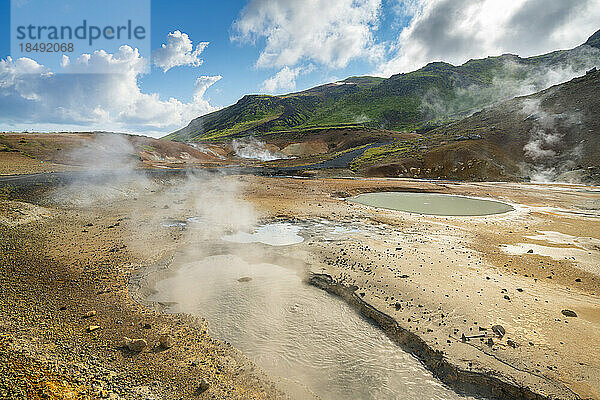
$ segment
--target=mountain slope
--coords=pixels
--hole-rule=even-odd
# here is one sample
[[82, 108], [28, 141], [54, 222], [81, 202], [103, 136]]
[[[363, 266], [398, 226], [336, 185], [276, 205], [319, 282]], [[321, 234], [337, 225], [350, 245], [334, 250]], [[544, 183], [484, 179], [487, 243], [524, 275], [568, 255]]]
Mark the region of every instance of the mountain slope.
[[304, 124], [317, 108], [324, 104], [333, 102], [342, 97], [377, 84], [384, 79], [373, 77], [353, 77], [337, 83], [326, 84], [300, 92], [280, 96], [258, 95], [246, 95], [233, 105], [195, 119], [186, 127], [170, 134], [164, 138], [180, 141], [188, 141], [214, 139], [239, 135], [244, 136], [249, 132], [260, 133], [287, 130]]
[[532, 95], [516, 98], [485, 109], [459, 121], [447, 124], [431, 131], [425, 137], [399, 141], [387, 146], [367, 150], [360, 158], [354, 160], [352, 166], [355, 171], [368, 175], [385, 176], [401, 176], [471, 180], [521, 180], [525, 179], [600, 182], [600, 77], [600, 71], [593, 69], [583, 76]]
[[360, 126], [398, 130], [410, 130], [425, 131], [449, 121], [456, 120], [482, 108], [513, 97], [538, 91], [582, 73], [594, 66], [600, 66], [600, 30], [582, 45], [570, 50], [562, 50], [534, 57], [524, 58], [508, 54], [469, 61], [459, 66], [439, 62], [431, 63], [414, 72], [394, 75], [387, 79], [371, 77], [352, 77], [340, 82], [323, 85], [301, 92], [281, 96], [247, 95], [231, 106], [195, 119], [187, 126], [165, 137], [179, 141], [224, 140], [238, 136], [257, 135], [279, 131], [312, 129], [318, 127], [337, 127]]

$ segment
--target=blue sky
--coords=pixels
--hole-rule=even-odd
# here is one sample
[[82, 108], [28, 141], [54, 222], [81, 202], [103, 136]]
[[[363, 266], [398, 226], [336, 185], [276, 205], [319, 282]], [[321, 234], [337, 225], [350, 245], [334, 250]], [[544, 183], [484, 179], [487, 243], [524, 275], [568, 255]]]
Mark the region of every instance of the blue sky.
[[[500, 0], [232, 0], [219, 2], [195, 0], [121, 0], [116, 3], [128, 4], [135, 1], [151, 1], [150, 46], [152, 53], [165, 44], [173, 47], [159, 58], [140, 48], [142, 54], [105, 47], [106, 52], [83, 62], [77, 58], [80, 54], [69, 54], [68, 64], [61, 68], [58, 57], [54, 62], [30, 56], [34, 62], [11, 57], [10, 0], [0, 0], [0, 82], [10, 82], [0, 89], [0, 130], [82, 130], [101, 129], [134, 132], [159, 136], [186, 124], [191, 118], [233, 103], [245, 94], [256, 93], [280, 94], [299, 90], [356, 75], [387, 76], [416, 69], [432, 61], [444, 61], [459, 64], [470, 59], [509, 52], [527, 56], [578, 45], [600, 27], [600, 0], [580, 0], [573, 2], [558, 0], [516, 0], [510, 3]], [[62, 72], [98, 72], [98, 67], [122, 73], [123, 79], [105, 76], [69, 78], [58, 75]], [[90, 4], [90, 14], [101, 14], [107, 2], [67, 0], [79, 4]], [[50, 0], [16, 0], [30, 5], [37, 2], [46, 3]], [[110, 93], [106, 96], [89, 97], [88, 93]], [[150, 70], [140, 68], [140, 62], [151, 64]], [[202, 42], [210, 43], [204, 48], [196, 48]], [[45, 10], [39, 18], [52, 13]], [[57, 75], [48, 79], [48, 71]]]
[[[209, 45], [203, 53], [204, 62], [199, 70], [184, 67], [164, 74], [157, 71], [142, 78], [142, 85], [150, 90], [159, 91], [162, 95], [180, 97], [188, 99], [192, 96], [193, 86], [189, 84], [200, 71], [204, 75], [220, 75], [224, 78], [210, 90], [210, 99], [215, 103], [223, 106], [233, 103], [245, 94], [265, 92], [261, 87], [264, 81], [277, 72], [277, 68], [257, 68], [255, 64], [264, 42], [264, 38], [253, 44], [232, 42], [230, 38], [233, 29], [232, 24], [239, 16], [247, 1], [231, 0], [220, 2], [206, 2], [190, 0], [183, 0], [178, 2], [160, 1], [152, 1], [152, 48], [158, 48], [164, 41], [167, 33], [179, 30], [188, 34], [193, 41], [209, 41]], [[335, 79], [343, 79], [350, 76], [366, 74], [374, 70], [374, 65], [358, 58], [344, 68], [319, 68], [309, 74], [301, 76], [296, 82], [296, 90], [302, 90]], [[378, 31], [380, 38], [392, 38], [391, 24], [384, 23]], [[396, 19], [396, 15], [386, 14], [389, 19]], [[400, 17], [397, 22], [403, 22]]]
[[[255, 43], [241, 43], [230, 40], [234, 30], [232, 25], [248, 1], [232, 0], [217, 2], [186, 0], [171, 1], [159, 0], [151, 0], [151, 48], [155, 49], [165, 42], [167, 34], [178, 30], [187, 34], [194, 44], [205, 41], [210, 43], [202, 54], [203, 64], [199, 67], [182, 66], [164, 73], [158, 68], [152, 68], [151, 73], [140, 76], [140, 87], [148, 92], [159, 92], [162, 98], [175, 97], [186, 101], [192, 98], [194, 87], [192, 83], [198, 75], [220, 75], [224, 78], [210, 89], [210, 99], [217, 105], [224, 106], [234, 102], [245, 94], [266, 92], [261, 88], [264, 81], [277, 72], [276, 68], [257, 68], [255, 64], [266, 39], [260, 39]], [[317, 68], [296, 80], [296, 89], [301, 90], [322, 83], [355, 75], [363, 75], [373, 70], [375, 66], [363, 59], [355, 59], [342, 68]], [[395, 12], [393, 13], [382, 13], [380, 26], [376, 31], [379, 40], [387, 40], [393, 38], [395, 30], [402, 29], [401, 23], [405, 24], [410, 20]], [[11, 55], [9, 30], [10, 0], [2, 0], [3, 33], [0, 37], [0, 59]], [[89, 6], [90, 13], [96, 13], [95, 7]], [[45, 0], [31, 0], [35, 4]], [[277, 91], [282, 93], [293, 89], [287, 89]], [[39, 62], [44, 61], [37, 57], [32, 57]]]

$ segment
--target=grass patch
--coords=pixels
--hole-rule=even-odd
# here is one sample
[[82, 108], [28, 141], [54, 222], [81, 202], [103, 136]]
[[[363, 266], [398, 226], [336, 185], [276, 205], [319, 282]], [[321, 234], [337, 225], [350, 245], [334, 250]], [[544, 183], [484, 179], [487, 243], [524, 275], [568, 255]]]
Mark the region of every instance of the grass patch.
[[224, 137], [238, 134], [256, 127], [260, 125], [274, 120], [280, 116], [281, 114], [274, 115], [268, 116], [258, 120], [253, 120], [237, 123], [231, 127], [223, 130], [210, 132], [203, 134], [198, 135], [193, 137], [192, 139], [204, 139], [211, 140]]

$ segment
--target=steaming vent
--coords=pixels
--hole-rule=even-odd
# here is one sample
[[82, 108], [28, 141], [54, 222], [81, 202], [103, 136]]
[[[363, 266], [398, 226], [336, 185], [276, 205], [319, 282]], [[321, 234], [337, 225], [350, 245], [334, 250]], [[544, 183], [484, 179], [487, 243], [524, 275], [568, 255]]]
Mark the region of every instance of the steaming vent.
[[263, 161], [271, 161], [281, 159], [288, 159], [289, 157], [277, 150], [268, 149], [268, 145], [254, 137], [247, 137], [240, 139], [234, 139], [232, 142], [233, 151], [236, 156], [247, 159], [251, 159]]

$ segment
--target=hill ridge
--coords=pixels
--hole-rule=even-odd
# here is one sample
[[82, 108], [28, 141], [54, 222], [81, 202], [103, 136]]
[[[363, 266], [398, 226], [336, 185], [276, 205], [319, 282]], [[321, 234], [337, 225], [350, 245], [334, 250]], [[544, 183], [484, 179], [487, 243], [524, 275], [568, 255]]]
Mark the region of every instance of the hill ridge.
[[282, 95], [248, 94], [232, 105], [194, 119], [187, 126], [168, 135], [164, 139], [180, 141], [228, 140], [237, 137], [316, 127], [336, 127], [359, 126], [404, 131], [426, 131], [449, 121], [457, 120], [485, 107], [516, 96], [533, 93], [560, 82], [555, 79], [567, 80], [596, 66], [600, 67], [600, 30], [589, 37], [585, 43], [570, 50], [559, 50], [537, 56], [522, 58], [514, 53], [469, 60], [457, 66], [441, 61], [432, 62], [415, 71], [393, 75], [388, 78], [365, 76], [353, 76], [337, 82], [328, 83], [301, 91]]

